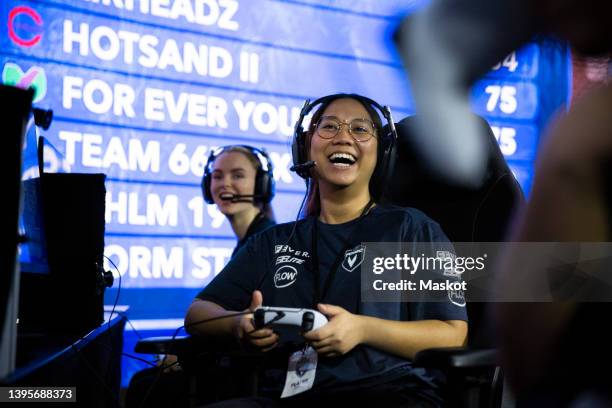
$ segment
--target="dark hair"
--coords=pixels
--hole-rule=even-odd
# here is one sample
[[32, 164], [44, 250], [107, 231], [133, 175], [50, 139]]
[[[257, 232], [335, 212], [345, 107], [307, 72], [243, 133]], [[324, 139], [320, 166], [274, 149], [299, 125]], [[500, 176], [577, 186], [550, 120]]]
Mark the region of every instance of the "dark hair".
[[[340, 99], [352, 99], [358, 101], [366, 110], [375, 126], [377, 136], [381, 134], [382, 128], [382, 122], [376, 109], [358, 95], [354, 94], [339, 94], [337, 97], [331, 98], [323, 103], [315, 112], [312, 117], [306, 133], [305, 147], [307, 159], [309, 157], [310, 151], [311, 140], [316, 128], [316, 126], [325, 111], [329, 106], [333, 102]], [[304, 216], [317, 215], [320, 213], [320, 197], [318, 183], [315, 177], [308, 178], [308, 188], [305, 207], [303, 214]], [[381, 156], [380, 151], [382, 147], [382, 143], [378, 139], [377, 150], [377, 161]]]
[[[235, 146], [231, 146], [224, 148], [222, 152], [218, 157], [224, 154], [234, 152], [240, 153], [244, 155], [252, 165], [256, 172], [262, 165], [259, 159], [255, 156], [251, 150], [239, 145]], [[275, 220], [273, 209], [270, 203], [260, 202], [262, 201], [254, 200], [254, 205], [258, 207], [265, 217], [271, 220]]]

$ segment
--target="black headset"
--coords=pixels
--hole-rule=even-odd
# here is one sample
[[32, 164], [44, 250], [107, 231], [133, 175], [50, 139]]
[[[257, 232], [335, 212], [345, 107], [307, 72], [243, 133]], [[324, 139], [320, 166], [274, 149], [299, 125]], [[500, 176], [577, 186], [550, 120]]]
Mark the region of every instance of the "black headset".
[[214, 162], [218, 156], [230, 149], [237, 147], [245, 149], [258, 160], [259, 164], [256, 171], [255, 186], [253, 194], [248, 196], [253, 198], [255, 202], [270, 203], [275, 194], [275, 181], [273, 175], [273, 165], [271, 160], [265, 150], [246, 145], [230, 145], [217, 148], [211, 151], [204, 169], [204, 173], [201, 185], [204, 199], [206, 203], [213, 204], [214, 202], [211, 190], [212, 168]]
[[[341, 93], [322, 97], [312, 102], [306, 100], [301, 110], [299, 118], [295, 126], [292, 146], [293, 170], [301, 177], [305, 179], [310, 178], [310, 170], [315, 164], [307, 161], [306, 142], [306, 137], [308, 132], [303, 129], [303, 120], [316, 106], [330, 103], [336, 99], [349, 98], [354, 99], [379, 111], [387, 121], [387, 125], [381, 129], [377, 129], [378, 137], [377, 164], [370, 181], [370, 193], [374, 199], [379, 199], [383, 194], [388, 175], [392, 171], [395, 164], [397, 137], [398, 138], [389, 106], [382, 106], [372, 99], [356, 94], [349, 94]], [[311, 123], [310, 126], [317, 125]]]

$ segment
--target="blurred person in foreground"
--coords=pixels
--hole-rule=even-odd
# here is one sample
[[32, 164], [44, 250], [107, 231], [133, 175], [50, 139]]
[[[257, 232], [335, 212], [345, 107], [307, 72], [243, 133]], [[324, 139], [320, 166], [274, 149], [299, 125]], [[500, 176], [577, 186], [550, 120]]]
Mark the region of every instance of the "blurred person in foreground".
[[[610, 313], [609, 303], [579, 303], [566, 301], [542, 303], [497, 303], [493, 305], [494, 318], [497, 325], [504, 367], [524, 406], [567, 406], [580, 403], [592, 406], [612, 406], [612, 381], [607, 373], [612, 362], [612, 353], [609, 348], [609, 335], [602, 335], [602, 328]], [[612, 156], [612, 87], [608, 84], [585, 95], [565, 113], [560, 115], [550, 128], [538, 160], [533, 188], [528, 206], [516, 223], [512, 241], [522, 242], [611, 242], [611, 200], [609, 187], [612, 183], [610, 168]], [[568, 42], [579, 55], [590, 56], [609, 55], [612, 51], [612, 1], [540, 0], [529, 3], [526, 9], [541, 34], [552, 34]], [[499, 292], [517, 276], [510, 257], [500, 274]], [[546, 274], [544, 269], [521, 283], [525, 292], [535, 288]]]
[[[396, 33], [400, 52], [409, 69], [416, 105], [423, 119], [418, 142], [432, 167], [444, 173], [447, 178], [466, 184], [478, 184], [477, 178], [483, 173], [482, 148], [470, 127], [468, 98], [470, 86], [498, 60], [530, 40], [552, 36], [569, 43], [576, 54], [587, 57], [612, 55], [612, 3], [608, 0], [508, 0], [493, 2], [486, 0], [432, 0], [427, 8], [405, 19]], [[602, 281], [584, 279], [587, 275], [572, 261], [563, 267], [569, 274], [561, 279], [567, 292], [555, 302], [533, 295], [544, 289], [553, 289], [552, 260], [541, 253], [520, 257], [509, 247], [494, 290], [499, 302], [492, 305], [504, 370], [525, 406], [565, 406], [580, 401], [592, 406], [599, 404], [612, 406], [612, 381], [607, 371], [612, 362], [608, 336], [602, 335], [602, 327], [612, 312], [606, 303], [578, 303], [577, 300], [593, 300], [594, 296], [575, 297], [582, 283], [587, 282], [612, 299], [612, 288], [606, 287], [605, 267]], [[511, 241], [531, 243], [548, 242], [559, 248], [587, 248], [591, 242], [611, 242], [610, 162], [612, 158], [612, 86], [607, 85], [582, 96], [566, 113], [559, 115], [548, 131], [538, 162], [530, 202], [515, 224]], [[582, 278], [583, 282], [566, 280], [567, 276]], [[517, 298], [532, 303], [516, 303]], [[572, 249], [577, 258], [583, 254]]]

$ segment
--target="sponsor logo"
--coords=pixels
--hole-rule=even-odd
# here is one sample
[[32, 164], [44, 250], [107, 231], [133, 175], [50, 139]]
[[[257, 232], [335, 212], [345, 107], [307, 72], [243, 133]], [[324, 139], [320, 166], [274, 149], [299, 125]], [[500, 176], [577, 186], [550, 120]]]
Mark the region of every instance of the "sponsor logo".
[[36, 11], [29, 7], [25, 6], [18, 6], [9, 11], [8, 22], [8, 34], [13, 42], [20, 46], [29, 48], [39, 43], [42, 38], [42, 27], [43, 21], [41, 17]]
[[448, 297], [451, 302], [452, 303], [456, 305], [461, 307], [465, 307], [466, 305], [465, 295], [463, 290], [448, 290]]
[[436, 258], [444, 260], [442, 264], [444, 268], [443, 275], [449, 277], [458, 277], [462, 275], [456, 271], [454, 267], [456, 255], [454, 253], [447, 251], [436, 251]]
[[275, 264], [277, 265], [283, 263], [293, 263], [301, 265], [305, 262], [305, 260], [300, 258], [289, 255], [281, 255], [276, 258]]
[[30, 67], [25, 73], [18, 64], [10, 63], [6, 63], [3, 68], [2, 75], [2, 83], [6, 85], [13, 86], [24, 89], [33, 88], [35, 92], [33, 102], [35, 103], [40, 101], [45, 97], [47, 90], [47, 80], [45, 72], [43, 68], [36, 66]]
[[274, 254], [276, 255], [282, 253], [287, 253], [291, 254], [295, 256], [300, 256], [305, 258], [309, 258], [309, 253], [306, 251], [297, 251], [291, 248], [291, 246], [287, 245], [275, 245]]
[[351, 272], [361, 265], [364, 259], [365, 251], [365, 245], [359, 244], [358, 246], [352, 249], [346, 251], [343, 262], [342, 261], [342, 266], [346, 271]]
[[291, 285], [295, 282], [297, 278], [298, 272], [293, 266], [288, 265], [284, 265], [277, 269], [274, 275], [274, 284], [276, 288], [283, 288], [287, 287]]

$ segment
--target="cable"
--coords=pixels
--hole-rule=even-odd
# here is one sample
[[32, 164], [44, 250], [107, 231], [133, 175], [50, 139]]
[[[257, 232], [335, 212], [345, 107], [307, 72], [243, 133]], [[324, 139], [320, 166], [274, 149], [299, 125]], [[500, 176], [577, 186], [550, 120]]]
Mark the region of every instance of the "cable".
[[[131, 354], [123, 352], [121, 352], [120, 355], [140, 361], [144, 363], [153, 367], [157, 366], [158, 365], [154, 361], [150, 361], [140, 357], [135, 356]], [[106, 348], [108, 350], [114, 350], [114, 348], [110, 348], [110, 347], [101, 343], [99, 343], [99, 339], [92, 339], [92, 340], [84, 338], [85, 337], [81, 337], [76, 341], [81, 341], [89, 343], [96, 343], [101, 346]]]
[[[146, 403], [155, 386], [161, 377], [163, 370], [162, 365], [160, 365], [155, 377], [148, 389], [140, 405], [140, 408], [144, 408], [146, 407]], [[178, 360], [175, 362], [178, 363]]]
[[[170, 346], [171, 347], [180, 331], [197, 325], [223, 319], [254, 313], [251, 311], [247, 311], [245, 312], [239, 312], [202, 320], [178, 327], [173, 334], [171, 339]], [[285, 243], [286, 246], [293, 237], [295, 233], [297, 224], [301, 221], [300, 218], [304, 206], [310, 190], [310, 184], [306, 180], [307, 187], [296, 216], [296, 219], [294, 223], [290, 234]], [[164, 368], [160, 367], [156, 376], [146, 393], [141, 403], [140, 408], [144, 408], [148, 399], [160, 378], [163, 372]], [[277, 316], [261, 328], [256, 328], [247, 334], [252, 333], [263, 328], [267, 328], [285, 315], [281, 312], [277, 312]], [[259, 288], [268, 273], [266, 273], [258, 285]], [[167, 354], [173, 354], [171, 349], [169, 349]], [[172, 364], [178, 364], [178, 362]]]
[[80, 352], [73, 343], [71, 347], [75, 352], [79, 358], [83, 360], [88, 368], [94, 375], [108, 393], [119, 408], [121, 408], [121, 406], [117, 395], [111, 390], [106, 382], [89, 362]]
[[142, 336], [134, 326], [131, 321], [126, 315], [126, 321], [130, 326], [140, 340], [144, 339], [143, 338]]
[[[111, 330], [111, 320], [115, 312], [119, 300], [122, 283], [122, 278], [119, 269], [111, 259], [104, 255], [104, 256], [112, 265], [117, 272], [119, 279], [119, 283], [117, 292], [113, 306], [110, 313], [107, 332], [108, 340], [107, 346], [99, 341], [101, 339], [87, 339], [83, 336], [79, 337], [78, 341], [82, 341], [88, 343], [95, 343], [111, 351], [111, 357], [116, 351], [112, 341]], [[120, 407], [119, 397], [112, 390], [108, 384], [108, 375], [110, 371], [111, 360], [109, 357], [104, 379], [100, 374], [91, 364], [74, 344], [70, 346], [82, 360], [102, 385], [107, 393], [109, 393], [116, 404]], [[159, 365], [154, 362], [123, 352], [119, 352], [120, 355], [142, 362], [152, 367], [159, 367], [160, 370], [155, 380], [147, 393], [143, 401], [143, 405], [158, 379], [163, 371], [176, 365], [178, 365], [178, 361], [172, 363], [168, 365], [161, 364]], [[172, 338], [173, 342], [181, 328], [216, 320], [223, 318], [236, 316], [251, 313], [250, 312], [242, 312], [210, 319], [205, 319], [186, 326], [182, 326], [177, 329]], [[129, 319], [125, 316], [127, 322], [132, 328], [140, 340], [143, 336], [137, 331]]]
[[237, 312], [211, 318], [204, 319], [178, 327], [175, 331], [172, 337], [173, 342], [180, 331], [180, 330], [195, 326], [201, 324], [233, 317], [241, 316], [244, 315], [251, 314], [254, 312], [249, 310], [250, 311]]
[[[298, 222], [305, 220], [300, 218], [300, 216], [309, 193], [310, 187], [310, 183], [306, 182], [307, 188], [305, 193], [302, 199], [296, 218], [295, 222], [294, 222], [289, 236], [283, 245], [287, 245], [291, 240], [295, 234], [296, 229]], [[261, 279], [260, 279], [258, 283], [257, 288], [261, 288], [264, 281], [272, 270], [268, 269], [263, 275]]]
[[[253, 313], [252, 311], [247, 311], [243, 312], [238, 312], [216, 317], [204, 319], [185, 325], [179, 326], [175, 331], [172, 336], [170, 343], [170, 348], [166, 354], [174, 354], [172, 349], [172, 345], [175, 341], [176, 337], [182, 329], [186, 329], [193, 326], [214, 321], [223, 319], [228, 318], [245, 315]], [[144, 408], [149, 397], [162, 375], [164, 369], [169, 368], [162, 365], [159, 369], [153, 381], [149, 387], [146, 394], [141, 403], [140, 408]], [[176, 364], [178, 364], [177, 360]], [[176, 363], [171, 364], [173, 365]]]
[[297, 224], [299, 221], [302, 214], [303, 208], [310, 191], [311, 187], [311, 183], [309, 183], [307, 179], [306, 182], [306, 190], [304, 195], [297, 213], [296, 219], [294, 223], [290, 234], [288, 238], [285, 243], [285, 245], [287, 245], [293, 236], [294, 236]]
[[[108, 321], [108, 335], [107, 333], [110, 348], [111, 352], [111, 355], [114, 354], [114, 347], [113, 342], [111, 336], [111, 321], [113, 317], [120, 295], [122, 284], [122, 277], [120, 272], [118, 268], [112, 260], [107, 256], [103, 254], [103, 257], [107, 259], [116, 271], [119, 278], [119, 282], [117, 292], [113, 306], [111, 310], [110, 315]], [[108, 381], [108, 376], [110, 369], [110, 365], [111, 359], [109, 359], [107, 365], [107, 369], [105, 373], [105, 377]]]
[[[100, 381], [104, 387], [113, 397], [114, 400], [116, 400], [118, 406], [120, 407], [118, 395], [112, 395], [114, 393], [110, 389], [107, 383], [107, 379], [102, 378], [100, 375], [84, 356], [82, 355], [81, 350], [77, 349], [75, 345], [76, 342], [70, 346], [81, 359], [85, 362], [89, 369], [96, 377]], [[115, 352], [114, 347], [106, 345], [99, 341], [101, 339], [87, 339], [81, 335], [77, 341], [78, 342], [85, 342], [88, 344], [93, 343], [112, 351], [110, 352]], [[155, 363], [147, 360], [127, 353], [121, 352], [120, 355], [140, 361], [145, 363], [155, 368], [158, 365]], [[111, 359], [109, 357], [109, 362], [107, 365], [107, 371], [105, 376], [109, 375], [108, 374]], [[106, 334], [110, 337], [110, 331]]]
[[[99, 373], [95, 369], [83, 355], [79, 349], [72, 343], [71, 347], [75, 352], [85, 363], [108, 393], [112, 394], [114, 400], [118, 401], [119, 397], [113, 393], [105, 379], [101, 377]], [[159, 367], [162, 371], [172, 367], [178, 364], [178, 361], [167, 365], [159, 365], [155, 362], [150, 361], [121, 351], [120, 355], [142, 362], [148, 365], [152, 368]], [[114, 352], [115, 351], [114, 347], [110, 347], [97, 339], [87, 339], [81, 336], [78, 340], [88, 343], [95, 343], [98, 345]], [[108, 366], [107, 371], [108, 373]]]
[[[105, 389], [110, 395], [119, 408], [121, 408], [119, 397], [112, 391], [107, 383], [99, 374], [91, 364], [75, 346], [73, 343], [71, 347], [75, 352], [85, 363], [88, 368], [95, 376]], [[135, 359], [139, 361], [145, 362], [153, 367], [157, 367], [158, 365], [154, 363], [138, 357], [125, 353], [121, 353], [121, 355]], [[168, 365], [159, 365], [161, 371], [165, 370], [179, 364], [178, 360], [177, 361]], [[83, 338], [80, 340], [86, 341], [90, 343], [98, 341], [96, 340], [88, 340]], [[104, 346], [100, 342], [99, 345]]]
[[122, 352], [121, 355], [144, 363], [149, 365], [152, 367], [158, 366], [157, 365], [155, 361], [153, 362], [147, 360], [143, 358], [138, 357], [124, 352]]
[[[111, 322], [113, 316], [119, 299], [122, 281], [121, 276], [118, 269], [111, 259], [103, 255], [115, 268], [119, 276], [119, 282], [117, 294], [109, 317], [108, 326], [108, 330], [106, 334], [108, 338], [108, 345], [99, 344], [99, 339], [90, 340], [85, 338], [86, 333], [80, 336], [77, 340], [77, 342], [82, 341], [88, 343], [95, 343], [111, 351], [110, 355], [112, 356], [116, 351], [112, 342], [111, 329], [112, 329]], [[75, 347], [75, 342], [70, 345], [79, 358], [80, 358], [84, 361], [88, 368], [102, 384], [107, 392], [111, 395], [118, 407], [121, 407], [118, 395], [114, 395], [113, 391], [109, 387], [107, 383], [112, 359], [108, 358], [107, 367], [103, 379], [101, 376], [83, 355], [82, 356], [81, 350]], [[135, 359], [146, 363], [153, 366], [156, 366], [156, 364], [135, 356], [121, 352], [120, 355]]]

